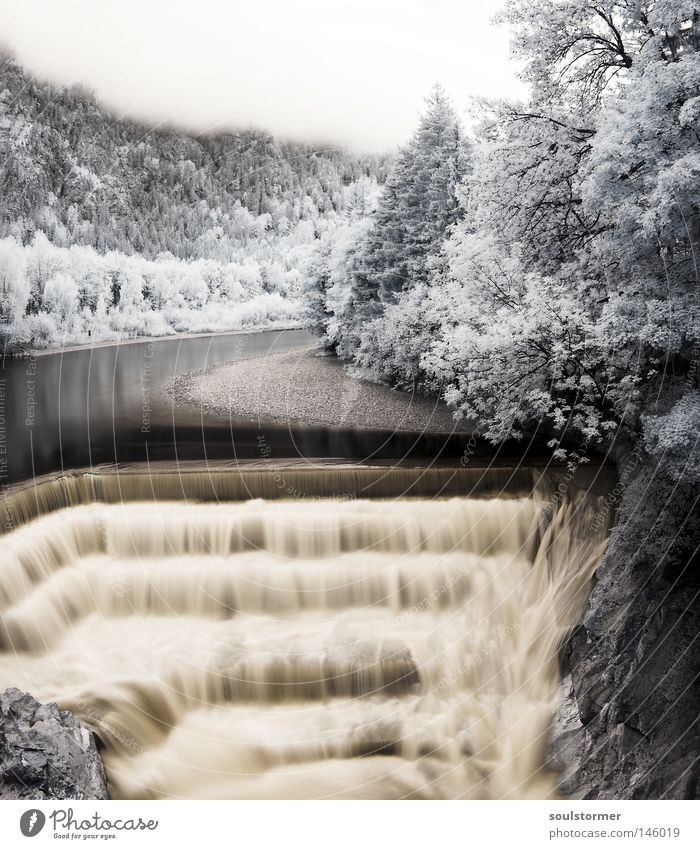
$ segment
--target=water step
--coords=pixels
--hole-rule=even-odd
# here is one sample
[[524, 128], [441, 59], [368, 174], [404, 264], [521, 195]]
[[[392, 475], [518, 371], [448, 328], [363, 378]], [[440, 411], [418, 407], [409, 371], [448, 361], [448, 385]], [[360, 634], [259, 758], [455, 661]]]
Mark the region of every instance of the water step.
[[507, 555], [489, 558], [464, 553], [393, 555], [367, 551], [318, 560], [273, 559], [262, 553], [248, 553], [227, 558], [195, 557], [117, 561], [105, 556], [86, 558], [62, 569], [39, 585], [30, 585], [17, 604], [6, 606], [0, 628], [0, 645], [18, 651], [30, 651], [61, 638], [63, 632], [94, 611], [108, 618], [131, 616], [198, 616], [224, 620], [243, 614], [265, 613], [269, 617], [290, 615], [316, 610], [336, 611], [349, 608], [386, 607], [395, 612], [455, 609], [463, 604], [475, 585], [475, 576], [487, 574], [491, 580], [504, 572], [516, 573], [528, 568], [523, 562], [518, 570]]
[[355, 551], [403, 554], [465, 552], [486, 556], [506, 553], [531, 559], [538, 536], [539, 507], [531, 500], [486, 500], [440, 499], [375, 502], [252, 502], [228, 505], [164, 503], [139, 503], [81, 506], [46, 515], [4, 537], [0, 566], [0, 609], [12, 604], [33, 585], [40, 584], [59, 569], [93, 555], [107, 555], [121, 560], [181, 556], [227, 556], [238, 553], [262, 551], [278, 556], [305, 559], [330, 557]]

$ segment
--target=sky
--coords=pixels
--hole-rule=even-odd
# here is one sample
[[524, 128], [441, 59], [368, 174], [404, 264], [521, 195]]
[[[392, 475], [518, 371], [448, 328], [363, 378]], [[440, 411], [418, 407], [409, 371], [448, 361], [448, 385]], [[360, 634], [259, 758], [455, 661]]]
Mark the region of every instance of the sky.
[[62, 84], [81, 83], [118, 114], [155, 124], [166, 123], [201, 132], [255, 126], [279, 136], [319, 143], [337, 143], [364, 151], [390, 151], [409, 137], [433, 83], [441, 81], [461, 114], [465, 114], [472, 96], [517, 97], [525, 93], [508, 55], [508, 31], [491, 23], [503, 0], [218, 0], [0, 0], [0, 46], [10, 50], [32, 75]]

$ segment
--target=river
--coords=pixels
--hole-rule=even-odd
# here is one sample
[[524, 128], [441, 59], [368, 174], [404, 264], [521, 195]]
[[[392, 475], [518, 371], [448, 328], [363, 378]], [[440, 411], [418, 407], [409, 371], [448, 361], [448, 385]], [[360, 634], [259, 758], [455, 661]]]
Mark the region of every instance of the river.
[[[182, 373], [228, 362], [308, 346], [314, 340], [306, 330], [288, 330], [193, 337], [181, 337], [91, 348], [4, 360], [0, 377], [4, 410], [0, 409], [0, 447], [7, 449], [0, 464], [0, 486], [43, 474], [105, 463], [165, 460], [261, 459], [259, 422], [204, 413], [177, 403], [166, 391], [166, 384]], [[264, 424], [266, 458], [270, 460], [289, 457], [363, 459], [458, 457], [469, 437], [424, 435], [332, 428]]]
[[[589, 583], [607, 538], [602, 467], [567, 472], [533, 464], [478, 463], [468, 437], [280, 426], [200, 414], [167, 395], [167, 383], [181, 372], [310, 344], [304, 330], [142, 342], [5, 361], [0, 425], [4, 483], [80, 468], [81, 474], [51, 475], [33, 485], [6, 488], [0, 530], [0, 690], [14, 686], [70, 711], [96, 734], [112, 798], [556, 798], [558, 777], [546, 761], [551, 722], [561, 698], [559, 650], [585, 609]], [[204, 465], [214, 459], [244, 461]]]

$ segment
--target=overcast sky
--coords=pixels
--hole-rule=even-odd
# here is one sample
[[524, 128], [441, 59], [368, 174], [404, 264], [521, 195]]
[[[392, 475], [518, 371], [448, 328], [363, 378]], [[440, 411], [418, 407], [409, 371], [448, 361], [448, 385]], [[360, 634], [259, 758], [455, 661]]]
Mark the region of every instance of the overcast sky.
[[460, 110], [466, 109], [471, 95], [519, 96], [523, 91], [508, 57], [508, 32], [490, 23], [502, 0], [207, 0], [0, 0], [0, 38], [33, 75], [64, 83], [81, 82], [95, 91], [100, 99], [121, 114], [203, 130], [254, 125], [278, 134], [312, 141], [336, 141], [362, 149], [387, 150], [404, 141], [411, 132], [426, 95], [436, 80], [441, 81]]

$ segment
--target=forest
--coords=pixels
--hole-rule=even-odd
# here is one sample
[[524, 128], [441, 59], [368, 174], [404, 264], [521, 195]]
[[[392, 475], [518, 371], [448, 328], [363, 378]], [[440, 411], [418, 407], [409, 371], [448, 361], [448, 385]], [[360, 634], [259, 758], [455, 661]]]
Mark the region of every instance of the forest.
[[9, 55], [0, 66], [0, 293], [0, 327], [9, 350], [149, 335], [308, 323], [362, 377], [440, 396], [493, 442], [545, 432], [557, 457], [582, 456], [593, 446], [618, 445], [623, 452], [638, 445], [664, 456], [678, 476], [700, 476], [694, 441], [700, 428], [698, 274], [700, 143], [700, 9], [694, 0], [596, 3], [509, 0], [501, 16], [531, 95], [528, 102], [478, 101], [466, 123], [437, 83], [414, 134], [392, 159], [278, 141], [254, 130], [197, 136], [166, 128], [152, 130], [110, 115], [87, 92], [30, 80]]
[[256, 129], [197, 136], [168, 128], [153, 129], [112, 115], [85, 90], [57, 86], [30, 78], [10, 55], [0, 61], [0, 332], [9, 348], [44, 347], [177, 332], [214, 331], [300, 322], [299, 289], [319, 236], [345, 208], [359, 183], [367, 191], [384, 179], [387, 157], [350, 154], [336, 147], [320, 150], [313, 146], [277, 140]]
[[359, 220], [351, 209], [326, 235], [306, 292], [309, 315], [325, 342], [368, 378], [440, 395], [496, 444], [508, 436], [525, 438], [538, 429], [549, 435], [556, 456], [584, 456], [590, 448], [616, 444], [621, 452], [638, 445], [664, 459], [674, 477], [697, 480], [700, 472], [696, 444], [700, 423], [697, 362], [700, 327], [698, 292], [698, 250], [700, 246], [700, 5], [682, 0], [647, 3], [510, 0], [501, 17], [513, 35], [513, 50], [532, 93], [529, 103], [483, 102], [475, 104], [476, 131], [467, 135], [446, 94], [437, 86], [430, 96], [418, 128], [393, 163], [373, 215]]

